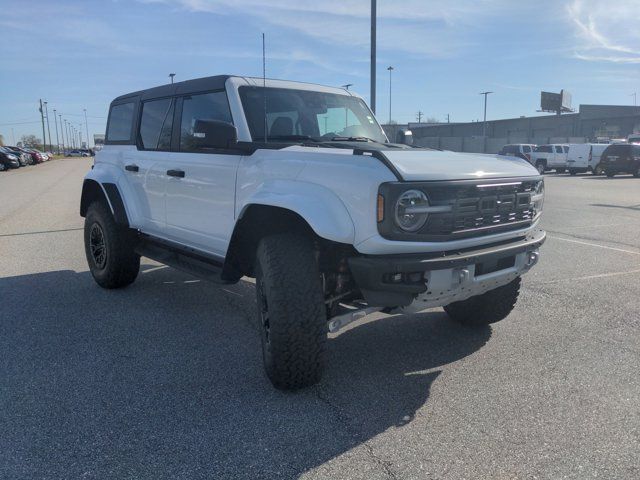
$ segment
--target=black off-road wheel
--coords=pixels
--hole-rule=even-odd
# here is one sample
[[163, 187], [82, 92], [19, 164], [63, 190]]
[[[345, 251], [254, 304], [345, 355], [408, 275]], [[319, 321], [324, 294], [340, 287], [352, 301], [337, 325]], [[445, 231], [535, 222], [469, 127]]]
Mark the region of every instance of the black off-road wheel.
[[481, 295], [475, 296], [463, 301], [451, 303], [443, 308], [451, 319], [465, 326], [481, 326], [495, 323], [502, 320], [507, 317], [514, 308], [518, 298], [522, 278], [518, 277], [506, 285], [497, 288]]
[[89, 207], [86, 214], [84, 229], [85, 252], [90, 271], [94, 279], [102, 287], [108, 289], [122, 288], [131, 284], [137, 277], [140, 265], [140, 256], [136, 254], [134, 250], [136, 243], [136, 233], [132, 230], [117, 224], [108, 206], [102, 202], [94, 202]]
[[325, 303], [318, 268], [311, 241], [302, 235], [294, 234], [278, 234], [264, 237], [258, 245], [255, 266], [258, 321], [262, 344], [264, 366], [268, 377], [276, 388], [284, 390], [297, 390], [317, 383], [321, 378], [325, 364], [325, 350], [328, 330]]

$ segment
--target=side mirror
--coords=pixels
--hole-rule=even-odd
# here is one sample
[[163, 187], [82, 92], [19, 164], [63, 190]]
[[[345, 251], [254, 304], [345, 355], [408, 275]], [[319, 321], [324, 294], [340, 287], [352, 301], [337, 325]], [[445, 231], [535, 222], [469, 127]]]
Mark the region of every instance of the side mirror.
[[397, 132], [396, 139], [396, 143], [408, 145], [413, 145], [413, 135], [411, 131], [409, 130], [401, 130]]
[[196, 149], [222, 149], [231, 148], [237, 144], [237, 130], [235, 126], [226, 122], [214, 120], [196, 120], [193, 130], [193, 147]]

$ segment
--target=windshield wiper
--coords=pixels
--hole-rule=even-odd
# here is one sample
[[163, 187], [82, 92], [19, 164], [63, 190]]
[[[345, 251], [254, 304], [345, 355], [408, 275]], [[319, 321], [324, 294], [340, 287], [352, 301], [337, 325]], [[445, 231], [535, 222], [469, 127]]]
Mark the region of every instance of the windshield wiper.
[[370, 142], [368, 141], [376, 142], [376, 141], [370, 138], [362, 136], [357, 136], [347, 137], [341, 136], [331, 137], [331, 141], [343, 141], [364, 142]]

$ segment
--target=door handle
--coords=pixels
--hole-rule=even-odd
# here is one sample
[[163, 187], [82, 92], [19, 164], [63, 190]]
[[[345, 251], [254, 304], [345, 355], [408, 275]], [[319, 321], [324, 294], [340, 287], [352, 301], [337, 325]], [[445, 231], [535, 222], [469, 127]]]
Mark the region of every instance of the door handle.
[[175, 170], [171, 169], [173, 170], [169, 170], [165, 173], [169, 176], [181, 178], [184, 178], [185, 176], [185, 172], [182, 170]]
[[126, 165], [125, 168], [126, 171], [134, 172], [138, 172], [139, 171], [139, 167], [138, 166], [134, 164], [129, 164], [131, 165]]

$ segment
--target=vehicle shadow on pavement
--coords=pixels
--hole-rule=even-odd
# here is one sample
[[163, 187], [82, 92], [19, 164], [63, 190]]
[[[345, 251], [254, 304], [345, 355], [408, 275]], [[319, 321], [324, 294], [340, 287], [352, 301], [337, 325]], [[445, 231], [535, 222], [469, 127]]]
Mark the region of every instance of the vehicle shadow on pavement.
[[[9, 478], [295, 478], [363, 444], [388, 429], [405, 426], [428, 400], [431, 386], [442, 366], [465, 357], [480, 349], [491, 337], [491, 329], [464, 329], [447, 320], [443, 313], [388, 317], [348, 329], [328, 341], [328, 370], [321, 385], [293, 394], [274, 390], [263, 374], [259, 340], [254, 324], [254, 287], [247, 281], [227, 288], [204, 283], [170, 269], [145, 266], [136, 283], [124, 290], [100, 290], [88, 272], [60, 271], [0, 278], [0, 410], [0, 475]], [[369, 466], [380, 463], [367, 447], [358, 453]]]

